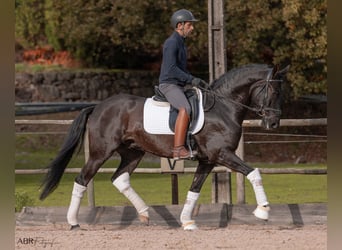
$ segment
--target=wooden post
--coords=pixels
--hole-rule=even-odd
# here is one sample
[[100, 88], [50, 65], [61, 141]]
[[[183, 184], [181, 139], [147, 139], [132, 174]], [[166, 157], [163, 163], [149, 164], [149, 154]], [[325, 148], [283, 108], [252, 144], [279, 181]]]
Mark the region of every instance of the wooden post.
[[[94, 208], [95, 206], [94, 183], [93, 179], [91, 179], [87, 186], [88, 205], [88, 207]], [[88, 128], [87, 128], [85, 133], [84, 144], [85, 159], [85, 163], [88, 161], [89, 157], [89, 145]]]
[[[237, 197], [237, 204], [245, 204], [245, 179], [244, 175], [240, 173], [236, 173], [236, 179]], [[244, 159], [244, 137], [242, 132], [238, 147], [236, 151], [237, 156], [239, 156], [243, 161]]]
[[172, 203], [173, 205], [177, 205], [179, 204], [178, 187], [178, 175], [176, 174], [171, 174], [171, 178], [172, 192]]
[[231, 174], [232, 173], [229, 172], [225, 173], [216, 173], [212, 174], [212, 203], [223, 203], [232, 204], [232, 200], [231, 181]]
[[172, 198], [172, 204], [179, 204], [178, 185], [178, 174], [176, 173], [180, 173], [184, 172], [184, 160], [178, 160], [176, 161], [172, 159], [166, 158], [161, 158], [161, 173], [171, 173], [171, 178]]
[[227, 71], [226, 48], [224, 21], [225, 21], [224, 12], [224, 0], [208, 0], [208, 29], [209, 59], [209, 78], [210, 76], [209, 82], [211, 82], [219, 77]]
[[[208, 0], [208, 36], [209, 52], [208, 50], [209, 58], [209, 82], [214, 82], [212, 81], [218, 78], [227, 71], [226, 49], [224, 21], [224, 0]], [[212, 203], [226, 203], [230, 204], [232, 202], [231, 195], [231, 176], [230, 171], [226, 173], [217, 173], [213, 174], [212, 181]]]

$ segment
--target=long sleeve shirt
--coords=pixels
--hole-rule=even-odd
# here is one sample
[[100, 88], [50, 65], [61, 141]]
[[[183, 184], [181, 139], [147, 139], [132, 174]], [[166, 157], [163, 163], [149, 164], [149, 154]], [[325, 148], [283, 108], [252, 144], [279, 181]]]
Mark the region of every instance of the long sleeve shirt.
[[164, 43], [163, 48], [163, 57], [162, 61], [160, 74], [159, 79], [159, 83], [167, 83], [176, 84], [181, 86], [185, 86], [187, 84], [191, 82], [194, 77], [188, 72], [186, 68], [187, 62], [187, 50], [185, 44], [185, 39], [181, 36], [175, 31], [170, 36]]

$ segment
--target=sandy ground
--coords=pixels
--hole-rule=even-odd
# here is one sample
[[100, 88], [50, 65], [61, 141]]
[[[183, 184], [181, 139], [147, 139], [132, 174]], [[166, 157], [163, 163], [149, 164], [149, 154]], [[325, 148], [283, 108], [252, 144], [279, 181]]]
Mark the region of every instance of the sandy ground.
[[225, 228], [202, 227], [196, 231], [185, 231], [181, 228], [171, 228], [160, 226], [132, 226], [126, 227], [102, 225], [82, 225], [82, 229], [75, 231], [70, 231], [68, 225], [57, 224], [46, 226], [16, 226], [15, 242], [16, 249], [61, 249], [65, 250], [72, 249], [118, 249], [122, 250], [129, 249], [135, 250], [140, 249], [237, 249], [261, 249], [265, 250], [282, 249], [299, 249], [304, 250], [327, 249], [327, 225], [308, 225], [301, 227], [290, 226], [286, 227], [282, 226], [256, 225], [229, 225]]

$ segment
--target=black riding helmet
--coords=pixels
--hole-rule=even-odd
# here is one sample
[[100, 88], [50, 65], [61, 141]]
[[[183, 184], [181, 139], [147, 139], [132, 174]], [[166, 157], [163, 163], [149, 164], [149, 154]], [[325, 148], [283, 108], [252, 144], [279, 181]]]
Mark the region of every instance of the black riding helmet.
[[198, 20], [194, 18], [193, 14], [189, 11], [185, 9], [180, 9], [173, 13], [172, 17], [171, 18], [171, 26], [174, 28], [176, 28], [177, 24], [181, 22], [194, 22], [198, 21]]

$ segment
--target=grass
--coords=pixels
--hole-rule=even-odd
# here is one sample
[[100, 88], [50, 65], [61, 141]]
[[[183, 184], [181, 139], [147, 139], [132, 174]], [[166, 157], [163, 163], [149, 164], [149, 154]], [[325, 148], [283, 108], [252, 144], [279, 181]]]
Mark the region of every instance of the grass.
[[[327, 202], [327, 175], [298, 175], [288, 174], [284, 175], [264, 174], [263, 179], [264, 187], [270, 203], [286, 204], [295, 203], [304, 203]], [[15, 169], [38, 169], [45, 168], [48, 163], [56, 156], [56, 153], [63, 140], [64, 136], [55, 136], [53, 139], [41, 136], [21, 135], [16, 137]], [[40, 184], [44, 175], [16, 175], [15, 182], [15, 191], [21, 193], [25, 193], [31, 200], [35, 206], [68, 206], [70, 200], [74, 179], [77, 174], [64, 174], [62, 179], [58, 187], [46, 200], [42, 201], [38, 199], [40, 193], [39, 190]], [[171, 204], [171, 176], [168, 174], [133, 174], [131, 178], [131, 185], [145, 201], [149, 205]], [[96, 206], [115, 206], [130, 205], [125, 197], [117, 191], [110, 181], [111, 174], [103, 174], [99, 173], [94, 178]], [[193, 176], [192, 174], [181, 174], [178, 176], [179, 190], [179, 203], [184, 203], [187, 192], [191, 184]], [[211, 203], [211, 176], [209, 176], [202, 189], [199, 203], [206, 204]], [[157, 157], [157, 161], [148, 158], [140, 163], [139, 168], [159, 168], [160, 164]], [[255, 204], [255, 196], [250, 184], [247, 179], [246, 184], [246, 202], [249, 204]], [[84, 157], [82, 152], [72, 160], [68, 168], [81, 168], [84, 163]], [[293, 164], [251, 164], [252, 166], [262, 168], [281, 168], [294, 167]], [[300, 164], [295, 166], [297, 168], [326, 168], [325, 164]], [[118, 160], [115, 158], [106, 162], [103, 167], [106, 168], [113, 168], [118, 166]], [[232, 174], [232, 185], [233, 203], [236, 203], [236, 189], [235, 174]], [[192, 167], [196, 166], [196, 162], [186, 161], [185, 166]], [[82, 205], [87, 205], [87, 198], [85, 195]]]
[[88, 68], [80, 67], [82, 68], [76, 67], [66, 67], [62, 65], [58, 64], [53, 64], [49, 65], [39, 64], [18, 63], [17, 63], [15, 65], [15, 72], [18, 73], [27, 72], [25, 73], [30, 73], [34, 74], [35, 73], [46, 72], [55, 71], [59, 72], [63, 71], [74, 72], [117, 72], [138, 71], [140, 70], [135, 70], [119, 69], [115, 68], [111, 69], [101, 68]]
[[[290, 174], [284, 175], [264, 174], [263, 179], [264, 187], [270, 203], [279, 203], [283, 204], [327, 202], [327, 175], [298, 175]], [[39, 186], [44, 175], [16, 175], [15, 184], [16, 192], [24, 192], [32, 199], [35, 206], [68, 206], [73, 185], [74, 179], [77, 174], [64, 174], [62, 179], [57, 189], [43, 201], [39, 201]], [[131, 181], [131, 185], [149, 205], [171, 204], [171, 176], [168, 174], [137, 174], [132, 174]], [[98, 173], [94, 178], [95, 192], [95, 200], [97, 206], [117, 206], [130, 205], [125, 197], [117, 191], [110, 181], [111, 174]], [[55, 153], [31, 153], [16, 155], [16, 169], [27, 169], [44, 168], [46, 164], [53, 159]], [[179, 190], [179, 203], [183, 203], [188, 190], [191, 184], [193, 176], [192, 174], [181, 174], [178, 176]], [[211, 176], [209, 176], [202, 189], [199, 203], [207, 204], [211, 203]], [[246, 204], [255, 204], [255, 197], [251, 185], [246, 180]], [[251, 164], [255, 167], [266, 168], [278, 168], [293, 167], [293, 165], [281, 164]], [[84, 161], [82, 154], [71, 161], [70, 168], [81, 167]], [[153, 162], [143, 161], [138, 167], [159, 167], [159, 162]], [[296, 165], [296, 168], [324, 168], [327, 166], [320, 164], [313, 165], [305, 164], [300, 165]], [[236, 200], [236, 189], [235, 174], [232, 174], [232, 184], [233, 204]], [[111, 159], [102, 167], [116, 167], [118, 163], [116, 159]], [[81, 204], [87, 206], [87, 197], [85, 196]], [[194, 165], [194, 162], [187, 162], [185, 166]]]
[[15, 65], [15, 71], [16, 73], [21, 72], [35, 73], [39, 72], [52, 71], [63, 71], [68, 70], [60, 65], [48, 65], [48, 66], [40, 64], [30, 64], [22, 63], [18, 63], [16, 64]]

